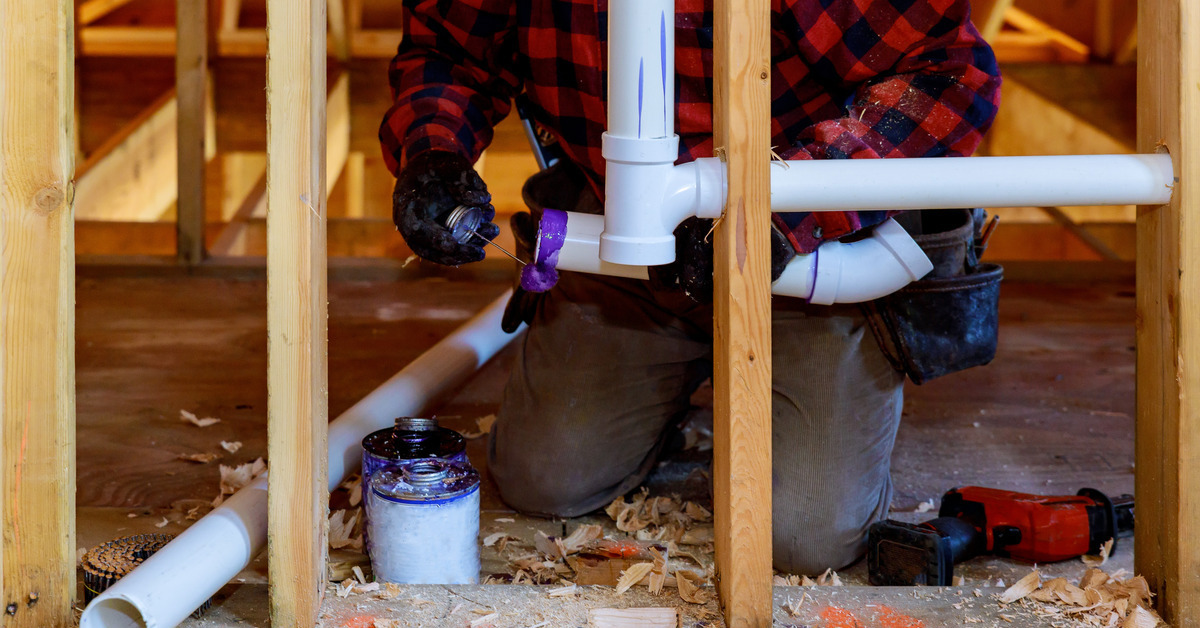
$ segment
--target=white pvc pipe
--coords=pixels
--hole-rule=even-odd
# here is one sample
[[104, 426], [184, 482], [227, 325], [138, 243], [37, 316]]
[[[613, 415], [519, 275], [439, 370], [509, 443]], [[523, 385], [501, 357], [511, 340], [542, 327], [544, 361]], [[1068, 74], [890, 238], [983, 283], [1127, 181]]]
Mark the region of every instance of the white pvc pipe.
[[823, 243], [813, 254], [797, 256], [787, 267], [772, 287], [773, 295], [802, 297], [813, 304], [856, 303], [865, 302], [890, 294], [923, 277], [933, 269], [933, 264], [910, 235], [892, 218], [875, 227], [869, 237], [850, 243], [831, 241]]
[[675, 21], [674, 0], [610, 0], [608, 14], [608, 111], [607, 132], [613, 136], [629, 138], [668, 138], [674, 134], [674, 57], [675, 53], [674, 34]]
[[1153, 205], [1168, 203], [1174, 183], [1172, 160], [1168, 153], [1144, 154], [1011, 157], [958, 157], [788, 161], [786, 167], [778, 161], [771, 166], [771, 207], [773, 212], [1063, 206], [1144, 204]]
[[[265, 473], [197, 522], [90, 603], [82, 615], [80, 628], [173, 628], [240, 572], [265, 545], [267, 522], [267, 479]], [[499, 325], [511, 291], [507, 292], [345, 412], [329, 425], [329, 487], [331, 491], [361, 463], [361, 439], [369, 432], [389, 427], [397, 416], [416, 416], [432, 400], [466, 380], [516, 335], [504, 333]]]
[[[799, 297], [816, 304], [857, 303], [885, 296], [926, 275], [933, 267], [932, 263], [909, 234], [892, 218], [874, 228], [868, 237], [852, 243], [833, 241], [825, 242], [812, 254], [795, 256], [772, 287], [772, 294]], [[567, 215], [566, 235], [555, 265], [555, 269], [647, 280], [649, 276], [647, 267], [615, 264], [600, 260], [598, 237], [603, 227], [602, 216], [565, 211]]]

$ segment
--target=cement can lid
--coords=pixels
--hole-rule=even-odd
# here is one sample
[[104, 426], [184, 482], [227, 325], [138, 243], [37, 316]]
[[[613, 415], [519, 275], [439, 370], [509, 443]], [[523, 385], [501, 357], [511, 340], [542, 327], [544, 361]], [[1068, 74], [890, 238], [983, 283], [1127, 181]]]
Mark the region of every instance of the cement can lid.
[[378, 458], [395, 461], [424, 458], [452, 458], [465, 451], [465, 439], [456, 431], [438, 426], [436, 419], [413, 417], [401, 417], [396, 419], [396, 426], [369, 433], [362, 441], [362, 446], [367, 453]]
[[370, 479], [370, 492], [383, 500], [408, 503], [434, 503], [450, 501], [480, 489], [480, 480], [478, 473], [469, 463], [435, 458], [425, 458], [402, 461], [387, 465], [373, 474]]

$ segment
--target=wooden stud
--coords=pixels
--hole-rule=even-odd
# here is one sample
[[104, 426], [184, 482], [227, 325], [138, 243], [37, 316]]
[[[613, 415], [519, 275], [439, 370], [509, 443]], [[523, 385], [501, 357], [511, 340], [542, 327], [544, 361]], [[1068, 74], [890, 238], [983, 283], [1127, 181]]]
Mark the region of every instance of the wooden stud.
[[177, 17], [176, 88], [178, 104], [177, 177], [178, 187], [176, 219], [177, 254], [180, 261], [193, 266], [203, 260], [205, 253], [206, 198], [205, 189], [206, 144], [208, 132], [205, 112], [208, 91], [207, 72], [207, 3], [193, 0], [176, 0]]
[[771, 68], [769, 44], [770, 3], [766, 0], [718, 0], [715, 6], [714, 89], [715, 145], [723, 147], [728, 169], [728, 198], [725, 211], [715, 232], [714, 271], [714, 493], [717, 585], [727, 624], [730, 628], [769, 627], [772, 621], [771, 389], [772, 371], [769, 242], [770, 84]]
[[80, 52], [81, 56], [174, 56], [176, 47], [176, 32], [174, 27], [91, 26], [81, 28], [79, 32]]
[[1200, 8], [1194, 0], [1143, 0], [1138, 3], [1139, 54], [1138, 67], [1138, 151], [1151, 152], [1163, 147], [1172, 153], [1176, 175], [1173, 197], [1169, 205], [1140, 207], [1137, 222], [1137, 349], [1136, 490], [1138, 505], [1135, 550], [1135, 572], [1145, 576], [1158, 595], [1157, 605], [1171, 626], [1200, 626], [1200, 483], [1200, 409], [1195, 402], [1200, 398], [1200, 241], [1200, 186], [1191, 180], [1200, 167], [1200, 131], [1194, 122], [1200, 118], [1200, 42], [1194, 35], [1200, 27]]
[[75, 410], [73, 180], [75, 149], [72, 138], [74, 71], [73, 4], [70, 0], [6, 0], [0, 3], [0, 131], [0, 424], [3, 445], [0, 449], [0, 506], [5, 529], [0, 542], [2, 605], [10, 609], [4, 625], [47, 627], [74, 626], [73, 600], [75, 593]]
[[338, 59], [343, 62], [348, 61], [350, 57], [350, 51], [348, 35], [346, 27], [346, 17], [344, 0], [328, 0], [328, 12], [329, 34], [333, 50]]
[[971, 0], [972, 21], [985, 39], [990, 41], [999, 33], [1004, 22], [1005, 14], [1013, 6], [1014, 0]]
[[270, 470], [268, 545], [271, 621], [274, 626], [311, 626], [316, 623], [323, 591], [327, 545], [327, 327], [325, 203], [326, 71], [326, 9], [325, 0], [267, 0], [268, 191], [268, 451]]

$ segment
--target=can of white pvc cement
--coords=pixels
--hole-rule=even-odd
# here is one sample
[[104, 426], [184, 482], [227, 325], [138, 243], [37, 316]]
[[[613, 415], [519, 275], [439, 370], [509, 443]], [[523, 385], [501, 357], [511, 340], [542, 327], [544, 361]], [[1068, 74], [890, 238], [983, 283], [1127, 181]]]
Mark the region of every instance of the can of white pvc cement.
[[[394, 426], [370, 433], [362, 441], [363, 450], [361, 471], [364, 494], [373, 473], [384, 466], [406, 460], [429, 458], [438, 458], [469, 463], [465, 450], [465, 439], [461, 434], [451, 429], [440, 427], [436, 419], [416, 417], [401, 417], [396, 419]], [[368, 523], [371, 517], [369, 502], [364, 500], [364, 521]], [[364, 537], [364, 543], [369, 539], [369, 530]]]
[[389, 464], [377, 470], [364, 488], [365, 500], [372, 512], [367, 524], [367, 547], [376, 581], [415, 584], [478, 584], [480, 557], [478, 542], [480, 498], [480, 481], [478, 473], [469, 463], [433, 458], [426, 458]]

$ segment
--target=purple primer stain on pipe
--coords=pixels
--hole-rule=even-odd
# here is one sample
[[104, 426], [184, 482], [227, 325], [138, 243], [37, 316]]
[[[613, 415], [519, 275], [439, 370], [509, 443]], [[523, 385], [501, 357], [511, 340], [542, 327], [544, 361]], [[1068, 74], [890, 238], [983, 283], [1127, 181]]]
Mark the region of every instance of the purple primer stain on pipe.
[[660, 72], [662, 79], [662, 83], [664, 127], [664, 134], [669, 137], [673, 133], [673, 129], [667, 128], [668, 108], [674, 104], [667, 102], [667, 84], [666, 61], [666, 38], [665, 11], [661, 14], [660, 25]]
[[566, 212], [548, 208], [543, 211], [543, 215], [539, 225], [534, 263], [526, 265], [522, 270], [521, 287], [530, 292], [546, 292], [558, 282], [559, 275], [556, 269], [559, 254], [565, 241], [568, 217]]
[[644, 58], [639, 60], [639, 73], [638, 96], [638, 137], [642, 137], [643, 100], [644, 94]]

